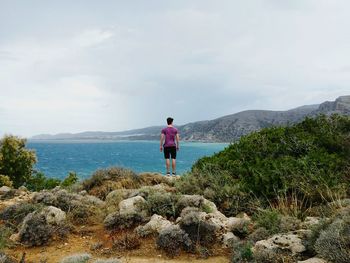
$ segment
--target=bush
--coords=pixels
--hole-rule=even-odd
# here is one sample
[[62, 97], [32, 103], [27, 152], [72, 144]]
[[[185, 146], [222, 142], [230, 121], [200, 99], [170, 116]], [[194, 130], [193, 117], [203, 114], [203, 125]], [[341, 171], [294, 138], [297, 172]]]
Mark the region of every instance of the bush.
[[59, 262], [61, 263], [86, 263], [91, 259], [91, 255], [86, 253], [82, 253], [84, 254], [78, 254], [66, 257]]
[[9, 176], [3, 175], [0, 174], [0, 187], [5, 186], [7, 186], [11, 188], [13, 186], [13, 182], [10, 180]]
[[59, 184], [64, 188], [69, 188], [73, 186], [73, 185], [79, 181], [77, 174], [74, 172], [69, 172], [68, 176]]
[[265, 228], [268, 232], [270, 234], [275, 234], [279, 232], [280, 230], [281, 219], [281, 215], [275, 210], [263, 210], [261, 211], [255, 215], [255, 220], [257, 227], [261, 227]]
[[[13, 231], [12, 229], [5, 226], [0, 226], [0, 251], [1, 251], [6, 248], [9, 247], [12, 242], [9, 240], [9, 236], [10, 237], [12, 233], [13, 235]], [[1, 263], [1, 259], [0, 261]]]
[[28, 203], [18, 203], [20, 204], [15, 204], [7, 207], [0, 212], [0, 219], [5, 221], [6, 224], [13, 228], [16, 228], [23, 220], [27, 215], [42, 208], [40, 205]]
[[233, 248], [232, 252], [231, 263], [244, 262], [251, 262], [253, 259], [252, 244], [249, 242], [236, 242], [234, 247]]
[[31, 191], [40, 191], [46, 189], [52, 189], [59, 185], [60, 185], [61, 181], [59, 179], [51, 178], [47, 178], [43, 173], [39, 172], [36, 172], [25, 182], [25, 186]]
[[135, 227], [144, 221], [144, 219], [142, 215], [136, 213], [130, 214], [120, 214], [119, 212], [115, 212], [115, 213], [110, 214], [105, 218], [104, 223], [105, 228], [111, 230], [116, 230], [133, 228]]
[[44, 215], [36, 212], [30, 213], [32, 214], [27, 215], [22, 224], [22, 226], [19, 232], [19, 238], [22, 243], [28, 246], [39, 246], [47, 244], [53, 235], [53, 228], [47, 223]]
[[218, 209], [228, 216], [233, 216], [241, 212], [252, 213], [255, 209], [254, 199], [248, 194], [241, 191], [239, 181], [233, 178], [228, 172], [221, 169], [217, 164], [205, 163], [199, 168], [195, 166], [192, 169], [191, 173], [186, 174], [174, 183], [178, 192], [185, 194], [196, 195], [201, 195], [218, 205]]
[[350, 215], [347, 215], [342, 218], [338, 218], [333, 221], [325, 230], [321, 231], [319, 237], [315, 243], [315, 250], [319, 256], [331, 262], [344, 263], [350, 262]]
[[194, 244], [206, 247], [211, 247], [215, 243], [216, 239], [216, 229], [215, 225], [209, 223], [200, 218], [200, 212], [192, 211], [183, 215], [180, 223], [180, 227], [187, 233], [193, 244]]
[[312, 205], [324, 203], [331, 200], [334, 195], [344, 196], [350, 185], [348, 175], [350, 159], [350, 141], [348, 135], [350, 131], [350, 117], [346, 116], [333, 115], [329, 116], [319, 116], [315, 118], [307, 118], [301, 123], [288, 127], [276, 127], [264, 129], [243, 137], [236, 143], [231, 145], [224, 150], [210, 157], [205, 157], [197, 161], [191, 172], [180, 185], [184, 192], [202, 192], [207, 186], [217, 192], [215, 203], [224, 203], [232, 197], [243, 193], [243, 196], [254, 193], [255, 198], [266, 200], [275, 200], [282, 193], [286, 193], [287, 198], [292, 192], [299, 200], [303, 200], [302, 204], [306, 209]]
[[156, 241], [157, 247], [160, 249], [164, 250], [167, 255], [168, 256], [173, 258], [179, 254], [181, 250], [188, 251], [193, 251], [194, 247], [192, 242], [190, 238], [189, 239], [188, 234], [178, 226], [174, 225], [176, 226], [171, 226], [161, 231]]
[[138, 236], [134, 234], [125, 234], [121, 236], [116, 237], [118, 238], [113, 238], [113, 241], [112, 248], [118, 250], [116, 251], [125, 250], [132, 250], [137, 249], [141, 246], [141, 242]]
[[150, 192], [147, 198], [147, 208], [150, 215], [157, 214], [167, 218], [168, 217], [175, 217], [176, 212], [176, 208], [175, 208], [178, 198], [178, 196], [170, 193], [164, 192], [159, 192], [153, 191], [151, 192]]
[[25, 148], [26, 140], [15, 136], [4, 136], [0, 141], [0, 174], [8, 176], [13, 183], [14, 187], [18, 188], [29, 179], [32, 173], [33, 167], [36, 162], [36, 156], [34, 152]]
[[267, 239], [270, 235], [269, 231], [266, 228], [262, 227], [258, 227], [254, 232], [249, 235], [248, 240], [252, 242], [252, 243], [256, 243], [258, 241], [262, 240]]

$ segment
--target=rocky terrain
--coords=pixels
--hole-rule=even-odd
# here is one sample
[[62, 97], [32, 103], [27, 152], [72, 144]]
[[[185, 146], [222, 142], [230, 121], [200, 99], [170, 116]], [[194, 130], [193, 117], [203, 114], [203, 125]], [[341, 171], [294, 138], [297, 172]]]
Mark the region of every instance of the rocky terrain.
[[[350, 200], [338, 200], [326, 207], [333, 212], [328, 217], [310, 216], [300, 219], [290, 216], [284, 216], [278, 223], [279, 233], [274, 233], [263, 227], [259, 220], [242, 212], [232, 217], [228, 217], [219, 211], [214, 203], [200, 195], [189, 195], [180, 193], [175, 186], [180, 177], [167, 177], [155, 174], [124, 175], [123, 170], [112, 169], [96, 174], [90, 179], [66, 189], [59, 187], [38, 192], [30, 192], [24, 187], [13, 189], [5, 186], [0, 188], [1, 247], [0, 262], [110, 262], [249, 262], [254, 258], [255, 262], [287, 262], [322, 263], [331, 258], [334, 263], [346, 263], [350, 258], [349, 248], [339, 248], [350, 229]], [[266, 223], [273, 223], [273, 218], [268, 218]]]
[[[266, 127], [277, 126], [292, 124], [302, 121], [307, 116], [315, 116], [321, 113], [329, 115], [335, 113], [345, 114], [350, 115], [350, 96], [342, 96], [333, 101], [328, 101], [318, 105], [313, 105], [303, 106], [293, 109], [285, 111], [250, 110], [237, 113], [212, 120], [189, 123], [184, 125], [178, 126], [179, 131], [183, 140], [194, 141], [217, 142], [230, 142], [238, 140], [242, 136]], [[155, 126], [142, 129], [133, 130], [122, 132], [87, 132], [75, 134], [40, 135], [32, 137], [32, 139], [54, 139], [58, 140], [71, 139], [111, 139], [146, 140], [158, 140], [160, 131], [163, 126]]]

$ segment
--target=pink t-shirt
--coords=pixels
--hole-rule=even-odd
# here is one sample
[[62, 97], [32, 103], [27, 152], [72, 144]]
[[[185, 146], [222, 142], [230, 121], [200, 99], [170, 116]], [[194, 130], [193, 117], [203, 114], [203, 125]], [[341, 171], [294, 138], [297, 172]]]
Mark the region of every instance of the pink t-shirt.
[[178, 132], [176, 128], [172, 127], [167, 127], [163, 129], [162, 130], [162, 134], [166, 135], [165, 136], [165, 141], [163, 147], [172, 147], [176, 146], [175, 139]]

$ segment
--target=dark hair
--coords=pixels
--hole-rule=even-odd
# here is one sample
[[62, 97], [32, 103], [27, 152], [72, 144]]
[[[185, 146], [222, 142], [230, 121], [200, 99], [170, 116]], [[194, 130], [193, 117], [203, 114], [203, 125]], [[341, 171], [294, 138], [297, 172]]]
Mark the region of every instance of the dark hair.
[[167, 119], [167, 124], [169, 125], [173, 123], [173, 118], [169, 117]]

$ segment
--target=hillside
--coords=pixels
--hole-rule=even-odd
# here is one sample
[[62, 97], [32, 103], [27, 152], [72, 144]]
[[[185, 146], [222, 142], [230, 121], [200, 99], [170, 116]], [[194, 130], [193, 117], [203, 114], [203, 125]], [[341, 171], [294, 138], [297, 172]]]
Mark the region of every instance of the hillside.
[[[350, 114], [350, 95], [340, 97], [333, 101], [328, 101], [324, 102], [319, 105], [308, 105], [285, 111], [251, 110], [244, 111], [212, 120], [202, 121], [190, 123], [184, 125], [178, 126], [182, 140], [193, 141], [218, 142], [230, 142], [238, 140], [242, 136], [261, 129], [274, 126], [283, 126], [300, 122], [307, 116], [315, 116], [319, 114], [324, 114], [329, 115], [333, 113]], [[38, 135], [31, 138], [41, 140], [53, 139], [57, 140], [72, 139], [116, 139], [121, 140], [125, 139], [130, 140], [158, 140], [161, 126], [152, 126], [147, 128], [118, 132], [86, 132], [74, 134]]]

